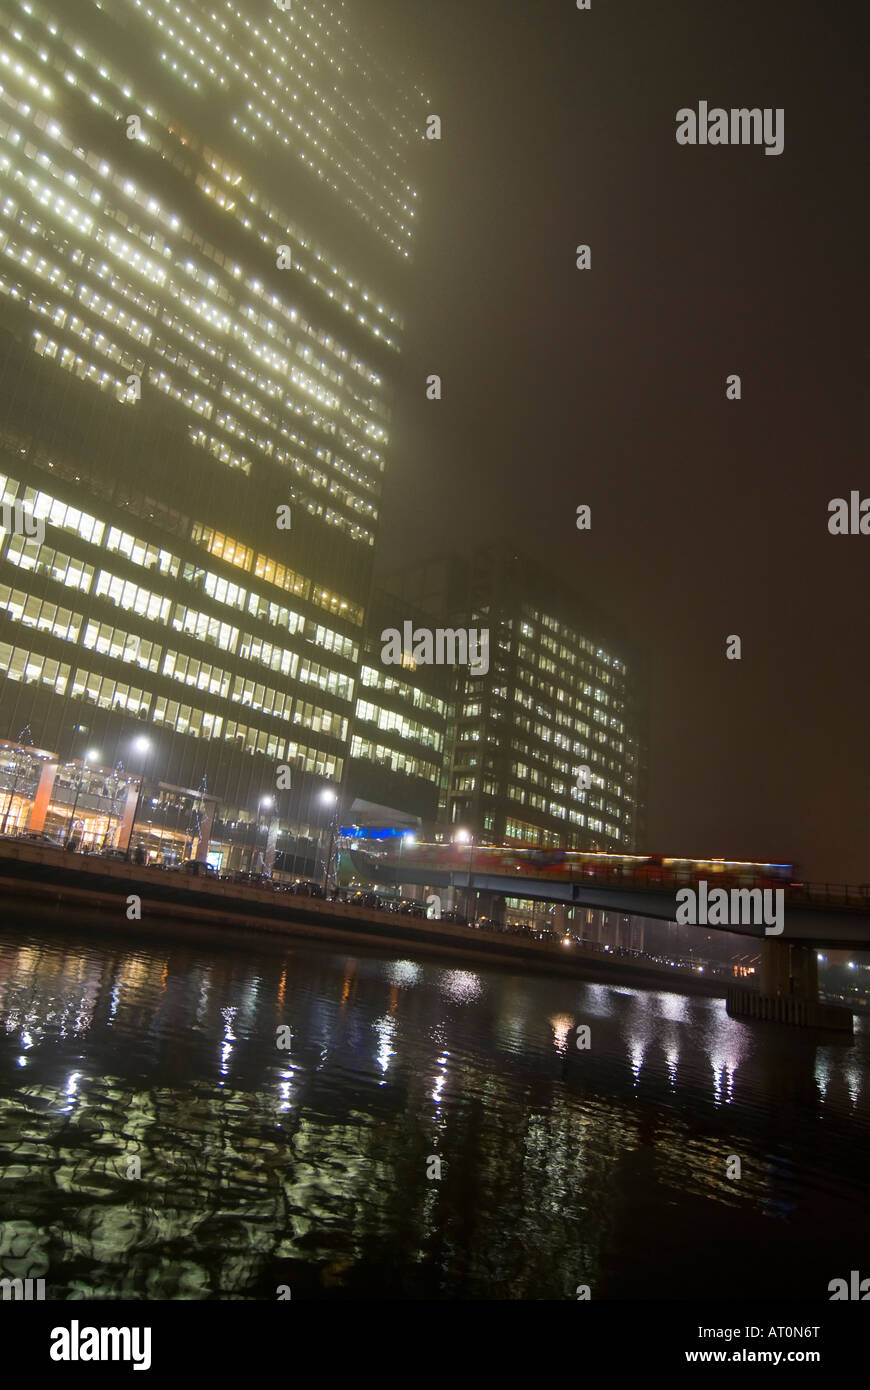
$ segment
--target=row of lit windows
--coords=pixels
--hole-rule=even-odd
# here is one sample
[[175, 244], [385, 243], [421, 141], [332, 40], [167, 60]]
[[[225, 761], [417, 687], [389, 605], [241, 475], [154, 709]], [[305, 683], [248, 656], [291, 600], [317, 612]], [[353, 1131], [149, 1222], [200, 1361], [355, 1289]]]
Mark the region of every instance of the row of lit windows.
[[[56, 341], [37, 331], [34, 334], [34, 348], [38, 354], [58, 361], [59, 365], [75, 374], [82, 380], [90, 380], [101, 389], [112, 388], [119, 400], [123, 400], [127, 389], [125, 383], [81, 356], [68, 347], [61, 348]], [[322, 503], [309, 498], [303, 505], [310, 514], [343, 531], [353, 539], [374, 545], [374, 533]], [[223, 443], [201, 429], [190, 428], [189, 437], [193, 443], [204, 447], [223, 463], [240, 469], [248, 475], [251, 470], [251, 462], [243, 456], [236, 454]], [[189, 405], [198, 413], [210, 415], [210, 408], [198, 395], [176, 391], [164, 373], [158, 372], [153, 379], [158, 388]], [[8, 291], [17, 298], [17, 291], [0, 278], [0, 292]], [[315, 476], [307, 465], [294, 464], [296, 471]], [[121, 361], [119, 351], [100, 348], [114, 360]], [[340, 599], [325, 605], [334, 613], [340, 610]], [[38, 310], [40, 305], [30, 306]], [[271, 445], [265, 451], [271, 453]]]
[[354, 683], [351, 678], [342, 673], [307, 658], [301, 661], [298, 680], [318, 686], [321, 690], [326, 691], [348, 701], [352, 700], [353, 696]]
[[[84, 540], [95, 545], [101, 545], [105, 529], [104, 524], [79, 509], [61, 502], [40, 491], [27, 487], [21, 501], [32, 515], [64, 530], [68, 530], [78, 535]], [[13, 503], [20, 485], [0, 474], [0, 503]]]
[[[276, 718], [289, 718], [295, 699], [255, 681], [168, 650], [163, 661], [162, 674], [253, 707]], [[0, 609], [25, 626], [35, 627], [67, 641], [78, 642], [85, 617], [34, 596], [0, 585]], [[159, 670], [161, 647], [110, 625], [89, 621], [85, 627], [83, 646], [111, 657], [136, 664], [154, 674]], [[299, 680], [316, 684], [349, 701], [353, 695], [353, 681], [306, 659], [300, 665]], [[317, 722], [315, 728], [327, 731], [340, 725], [346, 733], [346, 722], [328, 712], [297, 700], [293, 722], [306, 722], [306, 712], [314, 711]], [[184, 609], [182, 629], [203, 640], [214, 640], [223, 649], [229, 649], [221, 639], [221, 633], [205, 633], [201, 628], [202, 615]], [[126, 609], [142, 612], [142, 591], [131, 586], [136, 593], [115, 600]], [[101, 589], [99, 582], [97, 592], [106, 592], [112, 598], [111, 585]], [[173, 618], [173, 626], [180, 627], [178, 619]]]
[[256, 576], [342, 616], [361, 627], [365, 611], [361, 607], [316, 585], [270, 557], [256, 553], [239, 541], [196, 523], [192, 529], [191, 539], [214, 555], [246, 571], [253, 571]]
[[382, 670], [363, 665], [360, 672], [360, 681], [363, 686], [398, 695], [407, 703], [412, 703], [415, 708], [444, 717], [447, 709], [446, 702], [418, 688], [414, 687], [387, 674]]
[[343, 741], [347, 737], [348, 719], [309, 703], [298, 702], [293, 717], [293, 722], [302, 725], [311, 732], [327, 734]]
[[354, 662], [358, 659], [358, 645], [349, 638], [335, 632], [318, 624], [315, 635], [315, 643], [326, 651], [335, 653]]
[[0, 642], [0, 671], [10, 679], [29, 684], [43, 683], [61, 695], [65, 694], [71, 670], [70, 665], [62, 663], [39, 652], [32, 652], [26, 649]]
[[[40, 546], [36, 540], [18, 535], [11, 535], [6, 550], [6, 558], [21, 569], [45, 575], [67, 587], [71, 587], [89, 593], [96, 570], [92, 566], [45, 545]], [[0, 541], [4, 533], [0, 526]]]
[[[22, 536], [11, 536], [5, 557], [22, 568], [44, 573], [64, 584], [88, 592], [95, 572], [92, 567]], [[101, 572], [96, 594], [109, 597], [120, 606], [132, 609], [147, 617], [154, 617], [154, 611], [161, 613], [163, 601], [134, 585], [127, 586], [120, 580]], [[299, 660], [297, 654], [245, 633], [238, 653], [243, 659], [255, 661], [295, 678]], [[176, 617], [173, 626], [201, 639], [221, 644], [222, 634], [239, 632], [214, 619], [203, 621], [205, 615], [196, 615], [177, 606], [175, 615], [184, 614], [183, 620]], [[352, 682], [342, 690], [343, 698], [352, 699]], [[157, 669], [148, 661], [139, 661], [150, 670]], [[129, 643], [138, 642], [138, 638], [129, 637]], [[109, 633], [114, 630], [103, 625]]]
[[[78, 159], [85, 160], [110, 188], [112, 184], [127, 200], [138, 204], [154, 223], [160, 223], [198, 248], [219, 265], [230, 267], [230, 259], [191, 229], [182, 226], [179, 218], [163, 210], [156, 199], [138, 191], [130, 179], [113, 172], [106, 161], [93, 155], [87, 156], [68, 139], [52, 116], [39, 111], [33, 119], [36, 126]], [[238, 210], [235, 218], [248, 230], [254, 230], [259, 240], [270, 246], [289, 241], [293, 244], [293, 270], [306, 275], [312, 284], [325, 288], [324, 275], [326, 267], [321, 252], [311, 252], [321, 274], [317, 274], [310, 258], [298, 256], [299, 248], [310, 250], [308, 242], [298, 229], [294, 228], [284, 213], [273, 207], [259, 193], [254, 194], [245, 186], [242, 193], [247, 199], [244, 218]], [[368, 294], [333, 264], [330, 268], [337, 284], [344, 283], [339, 292], [327, 291], [328, 296], [381, 341], [393, 347], [393, 340], [376, 325], [369, 322], [362, 310], [375, 311], [391, 323], [399, 321], [381, 305], [375, 305]], [[173, 128], [146, 106], [149, 145], [157, 144], [166, 158], [188, 176], [192, 171], [189, 163], [159, 139], [161, 124], [172, 137]], [[8, 104], [22, 116], [30, 115], [29, 104], [7, 97]], [[65, 76], [71, 86], [79, 85], [67, 65]], [[210, 197], [215, 193], [199, 177], [196, 181]], [[0, 60], [9, 71], [9, 55], [2, 51]], [[225, 211], [235, 212], [235, 204], [224, 202]], [[132, 222], [129, 211], [125, 209], [124, 226]], [[145, 234], [157, 241], [163, 239], [152, 232]], [[347, 301], [347, 293], [354, 295], [355, 305]], [[91, 194], [92, 201], [100, 202], [102, 197]], [[253, 228], [251, 218], [260, 224], [260, 229]], [[95, 93], [91, 92], [91, 99], [101, 105]], [[371, 373], [364, 372], [368, 379], [378, 381]], [[42, 52], [38, 55], [46, 62], [48, 55]], [[92, 186], [82, 179], [89, 193]], [[122, 114], [116, 110], [113, 114], [117, 120]], [[238, 275], [239, 266], [231, 266]]]
[[[111, 678], [77, 668], [72, 679], [71, 693], [74, 698], [86, 699], [102, 708], [120, 710], [141, 718], [151, 713], [152, 722], [167, 724], [179, 732], [207, 738], [220, 737], [252, 752], [258, 752], [277, 760], [284, 759], [285, 741], [272, 734], [232, 721], [224, 721], [223, 717], [162, 697], [155, 697], [151, 711], [151, 696], [142, 690]], [[0, 642], [0, 668], [10, 679], [29, 684], [44, 683], [59, 695], [66, 694], [70, 680], [71, 666], [41, 654]], [[288, 743], [286, 747], [286, 757], [307, 769], [331, 778], [341, 775], [341, 760], [322, 751]]]
[[116, 659], [135, 664], [155, 674], [159, 671], [162, 648], [157, 644], [108, 625], [91, 620], [87, 622], [82, 639], [82, 645], [87, 649], [95, 650], [101, 654]]
[[[30, 487], [24, 487], [22, 501], [33, 515], [77, 534], [92, 544], [101, 544], [106, 527], [93, 517]], [[170, 600], [102, 571], [95, 591], [148, 617], [158, 617], [165, 622]], [[156, 566], [160, 572], [177, 576], [180, 560], [176, 556], [145, 543], [115, 528], [110, 528], [107, 547], [150, 569]], [[293, 632], [302, 627], [304, 619], [287, 609], [278, 607], [251, 593], [247, 610]], [[246, 591], [202, 570], [202, 586], [217, 601], [244, 607]], [[354, 622], [361, 622], [363, 610], [314, 585], [310, 595], [312, 601], [322, 607], [337, 608]], [[16, 556], [27, 556], [25, 568], [35, 568], [38, 563], [52, 563], [39, 550], [34, 541], [21, 537], [12, 537], [18, 547], [10, 557], [17, 563]], [[239, 630], [200, 614], [194, 617], [205, 619], [206, 640], [217, 640]], [[0, 474], [0, 503], [13, 504], [21, 484]], [[316, 633], [332, 639], [332, 649], [347, 655], [347, 645], [356, 654], [355, 644], [319, 625]], [[94, 571], [89, 566], [82, 566], [79, 587], [89, 590]], [[185, 565], [183, 578], [190, 579], [197, 572]], [[62, 557], [68, 567], [78, 563]], [[261, 577], [269, 578], [265, 565]], [[177, 604], [176, 615], [185, 613]]]
[[392, 770], [425, 779], [432, 782], [436, 781], [440, 770], [438, 765], [397, 751], [382, 745], [377, 745], [368, 740], [355, 735], [351, 741], [350, 756], [375, 762]]
[[549, 831], [531, 823], [512, 820], [505, 821], [505, 838], [517, 840], [528, 843], [538, 844], [547, 847], [554, 847], [559, 846], [561, 842], [558, 832]]
[[[198, 91], [201, 82], [208, 88], [207, 73], [223, 93], [232, 89], [234, 72], [242, 74], [246, 90], [253, 89], [274, 113], [270, 117], [248, 102], [245, 109], [258, 117], [267, 130], [285, 145], [295, 146], [299, 135], [305, 138], [314, 152], [312, 158], [297, 150], [299, 157], [400, 251], [400, 244], [373, 220], [372, 214], [356, 201], [346, 186], [341, 190], [330, 175], [333, 170], [362, 194], [407, 239], [410, 233], [398, 213], [379, 201], [379, 193], [391, 197], [398, 207], [414, 215], [397, 189], [390, 190], [385, 171], [397, 182], [400, 177], [385, 157], [385, 152], [368, 145], [362, 133], [367, 124], [363, 113], [356, 110], [346, 95], [345, 84], [338, 85], [335, 76], [343, 71], [336, 61], [328, 58], [328, 46], [302, 29], [302, 33], [317, 49], [319, 62], [329, 62], [320, 91], [293, 62], [294, 58], [316, 75], [315, 61], [308, 58], [300, 33], [299, 8], [288, 6], [280, 16], [266, 14], [265, 23], [272, 31], [263, 35], [253, 22], [228, 2], [226, 10], [228, 19], [240, 21], [261, 43], [263, 52], [256, 54], [238, 25], [229, 31], [225, 50], [217, 40], [217, 28], [211, 34], [174, 5], [176, 11], [210, 52], [189, 41], [194, 37], [187, 31], [184, 37], [144, 5], [145, 12], [180, 51], [176, 59], [163, 52], [160, 56], [175, 75]], [[321, 129], [317, 133], [289, 110], [290, 101], [307, 103], [314, 98], [324, 106], [332, 122], [338, 122], [354, 142], [353, 151], [307, 106], [297, 108], [299, 117], [307, 116]], [[340, 108], [329, 103], [337, 90], [354, 117], [347, 120]], [[359, 144], [366, 150], [368, 158], [382, 166], [377, 176], [360, 155]], [[370, 85], [370, 62], [366, 62], [357, 72]], [[210, 15], [223, 34], [228, 32], [228, 24]], [[273, 90], [257, 81], [255, 75], [272, 79]], [[231, 191], [236, 194], [241, 176], [228, 180]], [[407, 133], [391, 123], [394, 135], [407, 139]], [[235, 205], [223, 196], [219, 204], [229, 209]], [[251, 74], [244, 67], [246, 53], [254, 70]], [[321, 135], [330, 137], [330, 151], [322, 142]], [[271, 63], [280, 63], [284, 71], [272, 70]], [[345, 163], [336, 157], [336, 147], [343, 153]], [[341, 45], [340, 53], [347, 62], [346, 49]], [[143, 0], [135, 0], [137, 7], [143, 8]], [[100, 68], [105, 81], [110, 75]], [[196, 18], [205, 19], [195, 10]]]
[[[115, 376], [90, 362], [67, 346], [63, 348], [54, 340], [43, 334], [36, 334], [36, 348], [40, 353], [57, 359], [60, 364], [85, 379], [90, 379], [103, 388], [110, 386], [120, 400], [126, 395], [126, 375], [135, 368], [139, 375], [145, 375], [144, 363], [135, 358], [129, 360], [115, 344], [110, 343], [102, 332], [96, 335], [81, 320], [74, 317], [67, 322], [66, 311], [59, 306], [46, 303], [30, 307], [42, 312], [59, 328], [65, 327], [77, 334], [81, 341], [92, 344], [96, 351], [122, 367], [122, 376]], [[106, 236], [99, 226], [93, 235], [97, 244], [104, 244], [111, 254], [126, 268], [144, 274], [152, 284], [165, 275], [126, 241], [112, 234]], [[81, 299], [81, 287], [68, 280], [58, 265], [49, 266], [43, 257], [32, 264], [32, 253], [7, 241], [4, 235], [5, 254], [56, 285], [60, 283], [63, 293], [75, 293]], [[200, 415], [211, 416], [213, 406], [200, 391], [180, 390], [173, 386], [167, 374], [159, 370], [150, 374], [156, 386], [172, 395]], [[122, 309], [106, 309], [102, 299], [90, 299], [89, 305], [96, 313], [98, 304], [103, 306], [103, 313], [127, 332], [140, 344], [148, 332]], [[357, 424], [362, 431], [361, 440], [370, 437], [384, 438], [384, 431], [367, 426], [363, 418], [351, 409], [345, 411], [352, 425]], [[226, 427], [233, 433], [251, 439], [271, 454], [273, 442], [250, 435], [228, 417], [221, 417]], [[297, 405], [285, 400], [285, 408], [309, 415], [317, 427], [334, 426], [333, 422], [327, 422], [305, 405]], [[366, 540], [371, 541], [370, 533], [330, 510], [329, 520], [355, 533], [360, 532]], [[68, 200], [58, 195], [53, 199], [48, 186], [36, 185], [43, 190], [38, 202], [45, 204], [48, 198], [60, 213]], [[218, 453], [227, 461], [250, 471], [250, 462], [226, 449]], [[170, 284], [168, 291], [187, 303], [189, 314], [198, 311], [200, 305]], [[383, 460], [362, 443], [357, 450], [364, 457], [373, 458], [380, 467]], [[195, 443], [202, 443], [206, 438], [203, 431], [193, 431], [191, 437]], [[208, 374], [193, 368], [193, 375], [205, 386]], [[374, 514], [371, 505], [355, 498], [354, 505]], [[127, 212], [115, 214], [125, 226], [128, 221]], [[3, 210], [10, 216], [15, 209], [8, 200]], [[254, 409], [255, 418], [263, 416], [262, 406]], [[35, 157], [37, 149], [28, 144], [27, 151]], [[219, 327], [214, 315], [209, 315], [209, 322]], [[0, 161], [0, 167], [8, 167], [9, 159]], [[242, 399], [230, 391], [231, 396], [243, 405]], [[18, 179], [25, 184], [29, 182], [22, 173]], [[104, 209], [103, 217], [113, 215], [109, 209]], [[13, 131], [9, 140], [15, 144]], [[277, 418], [273, 418], [273, 424], [278, 425]], [[39, 225], [30, 221], [29, 226]], [[78, 263], [78, 255], [72, 258]]]
[[288, 742], [286, 748], [286, 758], [288, 762], [299, 767], [304, 771], [334, 781], [340, 781], [344, 767], [343, 759], [321, 749], [303, 746], [293, 742]]
[[12, 619], [20, 622], [26, 627], [33, 627], [68, 641], [78, 642], [83, 618], [69, 610], [18, 590], [13, 590], [8, 586], [0, 585], [0, 609]]
[[404, 739], [412, 739], [427, 746], [440, 754], [443, 744], [443, 737], [439, 732], [408, 718], [402, 714], [359, 700], [356, 708], [357, 716], [360, 720], [376, 723], [381, 731], [398, 731]]

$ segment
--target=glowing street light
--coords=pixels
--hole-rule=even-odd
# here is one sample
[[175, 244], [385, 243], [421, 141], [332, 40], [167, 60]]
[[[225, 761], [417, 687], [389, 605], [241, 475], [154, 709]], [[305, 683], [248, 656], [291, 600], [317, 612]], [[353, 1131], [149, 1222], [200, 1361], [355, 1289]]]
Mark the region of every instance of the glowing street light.
[[134, 832], [144, 785], [144, 771], [146, 760], [152, 749], [151, 741], [143, 735], [139, 735], [134, 741], [133, 747], [140, 754], [142, 767], [136, 801], [127, 844], [125, 848], [127, 853], [129, 852]]
[[473, 915], [473, 864], [474, 840], [473, 833], [464, 828], [459, 828], [454, 837], [454, 842], [463, 844], [468, 843], [469, 847], [467, 897], [467, 914], [469, 925], [473, 925], [472, 919]]
[[323, 886], [323, 898], [327, 898], [329, 871], [335, 843], [339, 805], [339, 794], [333, 789], [328, 787], [322, 789], [319, 795], [319, 799], [326, 804], [333, 805], [334, 809], [330, 824], [329, 848], [324, 863]]
[[[248, 869], [249, 873], [253, 873], [255, 856], [258, 852], [258, 847], [260, 828], [261, 813], [270, 809], [275, 805], [275, 798], [270, 795], [264, 795], [259, 798], [257, 812], [256, 828], [253, 848], [249, 857]], [[262, 861], [264, 870], [266, 861]]]

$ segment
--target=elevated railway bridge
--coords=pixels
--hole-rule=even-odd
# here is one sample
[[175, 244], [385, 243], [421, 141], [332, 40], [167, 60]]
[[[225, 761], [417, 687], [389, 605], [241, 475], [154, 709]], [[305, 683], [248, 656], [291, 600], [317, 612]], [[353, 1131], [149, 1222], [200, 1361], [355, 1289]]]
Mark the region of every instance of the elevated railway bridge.
[[812, 884], [799, 880], [793, 865], [715, 859], [701, 860], [454, 843], [428, 844], [398, 840], [347, 842], [357, 871], [383, 885], [414, 884], [438, 893], [448, 889], [464, 891], [470, 900], [477, 893], [583, 907], [674, 922], [697, 922], [707, 930], [721, 930], [757, 939], [762, 945], [758, 991], [734, 990], [733, 1010], [768, 1018], [805, 1013], [809, 1022], [834, 1019], [834, 1007], [818, 1002], [817, 949], [870, 950], [870, 885]]

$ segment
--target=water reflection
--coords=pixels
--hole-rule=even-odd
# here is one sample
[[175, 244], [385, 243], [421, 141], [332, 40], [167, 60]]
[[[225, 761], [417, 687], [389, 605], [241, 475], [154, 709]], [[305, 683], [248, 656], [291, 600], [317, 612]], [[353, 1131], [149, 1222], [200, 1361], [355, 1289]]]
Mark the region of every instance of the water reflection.
[[[862, 1076], [869, 1048], [863, 1028], [852, 1043], [818, 1045], [812, 1036], [730, 1020], [721, 1000], [293, 949], [263, 955], [180, 946], [136, 950], [105, 940], [37, 940], [25, 929], [6, 928], [0, 941], [0, 1277], [46, 1277], [49, 1296], [64, 1298], [271, 1298], [283, 1282], [299, 1296], [571, 1298], [578, 1283], [590, 1283], [594, 1297], [763, 1296], [824, 1293], [833, 1267], [858, 1267], [856, 1212], [869, 1196], [861, 1150], [870, 1129]], [[590, 1025], [591, 1047], [574, 1046], [580, 1024]], [[734, 1155], [741, 1159], [741, 1179], [728, 1176]]]

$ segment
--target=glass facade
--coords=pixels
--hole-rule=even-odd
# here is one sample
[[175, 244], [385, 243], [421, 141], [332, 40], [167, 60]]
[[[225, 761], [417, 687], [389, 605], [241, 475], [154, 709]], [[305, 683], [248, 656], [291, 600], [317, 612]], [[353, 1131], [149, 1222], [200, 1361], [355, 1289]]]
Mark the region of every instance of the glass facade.
[[[389, 399], [402, 337], [401, 304], [413, 240], [416, 195], [407, 178], [414, 143], [422, 139], [423, 96], [393, 78], [358, 38], [339, 2], [256, 7], [196, 0], [69, 0], [62, 6], [12, 0], [0, 18], [0, 388], [0, 499], [5, 505], [0, 533], [0, 724], [9, 731], [29, 719], [40, 743], [74, 757], [95, 738], [113, 762], [145, 723], [157, 739], [161, 777], [197, 787], [203, 774], [231, 812], [274, 785], [279, 763], [299, 773], [298, 797], [311, 799], [306, 777], [342, 781], [351, 745], [351, 717], [362, 694], [360, 664], [389, 435]], [[432, 740], [421, 716], [420, 746]]]
[[[644, 681], [641, 661], [580, 596], [506, 542], [478, 548], [471, 560], [449, 554], [391, 576], [389, 583], [395, 613], [425, 610], [430, 624], [489, 631], [489, 671], [475, 677], [468, 667], [452, 666], [444, 697], [446, 720], [440, 813], [445, 827], [461, 827], [485, 841], [625, 852], [642, 843], [644, 833], [646, 736], [643, 719]], [[580, 768], [589, 768], [590, 786], [577, 786]], [[417, 719], [411, 699], [405, 702], [407, 717]]]

